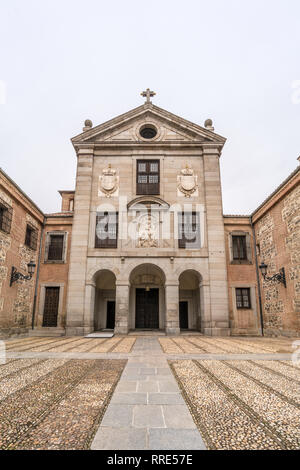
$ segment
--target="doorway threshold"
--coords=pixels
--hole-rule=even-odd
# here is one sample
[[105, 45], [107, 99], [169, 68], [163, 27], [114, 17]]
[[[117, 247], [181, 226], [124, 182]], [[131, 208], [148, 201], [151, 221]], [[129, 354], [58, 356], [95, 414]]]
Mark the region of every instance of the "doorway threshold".
[[96, 331], [85, 336], [87, 338], [110, 338], [114, 336], [114, 331], [112, 330], [104, 330], [100, 331]]
[[166, 334], [164, 330], [160, 330], [154, 329], [156, 330], [148, 329], [135, 329], [129, 331], [128, 335], [135, 336], [166, 336]]

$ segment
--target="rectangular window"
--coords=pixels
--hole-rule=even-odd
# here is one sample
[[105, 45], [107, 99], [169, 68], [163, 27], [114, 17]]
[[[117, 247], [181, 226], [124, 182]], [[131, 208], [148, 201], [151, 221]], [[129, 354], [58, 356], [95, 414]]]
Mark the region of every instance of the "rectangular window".
[[25, 241], [25, 245], [32, 249], [32, 250], [36, 250], [37, 248], [37, 239], [38, 233], [36, 229], [29, 225], [27, 225], [26, 230]]
[[232, 238], [233, 259], [234, 260], [247, 260], [247, 254], [246, 239], [246, 235], [233, 235]]
[[57, 327], [57, 322], [59, 302], [59, 297], [60, 287], [45, 287], [45, 297], [43, 317], [43, 327]]
[[50, 261], [52, 260], [63, 261], [64, 242], [64, 238], [65, 238], [64, 234], [53, 234], [49, 236], [49, 243], [47, 260]]
[[12, 214], [12, 208], [7, 206], [3, 203], [0, 200], [0, 230], [1, 230], [6, 233], [10, 233], [11, 228]]
[[159, 194], [160, 170], [160, 164], [159, 160], [137, 160], [137, 195], [155, 195]]
[[95, 248], [117, 248], [118, 236], [118, 213], [108, 212], [102, 213], [97, 213], [96, 219]]
[[195, 212], [183, 212], [178, 214], [178, 226], [179, 248], [191, 249], [195, 249], [200, 248], [200, 224], [199, 213]]
[[251, 307], [251, 301], [250, 292], [250, 288], [236, 288], [236, 307], [239, 309], [250, 309]]

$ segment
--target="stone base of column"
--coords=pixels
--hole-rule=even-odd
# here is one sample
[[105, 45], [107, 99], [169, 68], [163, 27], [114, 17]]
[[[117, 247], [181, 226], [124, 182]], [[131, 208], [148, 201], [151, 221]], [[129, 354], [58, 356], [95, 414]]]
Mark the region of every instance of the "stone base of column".
[[166, 335], [169, 336], [179, 336], [180, 334], [180, 328], [176, 328], [168, 327], [166, 329]]
[[226, 337], [230, 336], [230, 328], [208, 327], [203, 329], [203, 334], [207, 336], [213, 336]]
[[66, 327], [66, 336], [84, 336], [86, 334], [84, 330], [84, 327], [77, 327], [69, 326], [71, 327]]
[[129, 330], [127, 326], [116, 326], [114, 330], [114, 333], [120, 335], [127, 335]]

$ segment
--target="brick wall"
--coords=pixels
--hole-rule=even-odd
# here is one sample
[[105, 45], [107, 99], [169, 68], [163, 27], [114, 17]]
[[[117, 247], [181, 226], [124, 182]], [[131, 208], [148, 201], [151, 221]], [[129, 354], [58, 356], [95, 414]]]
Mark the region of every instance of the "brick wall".
[[[0, 229], [0, 336], [4, 337], [16, 334], [26, 333], [31, 324], [34, 294], [36, 273], [30, 281], [17, 281], [10, 287], [10, 281], [11, 271], [13, 266], [22, 273], [28, 275], [27, 264], [32, 259], [36, 264], [38, 263], [39, 243], [43, 219], [43, 215], [24, 193], [0, 170], [0, 199], [12, 209], [12, 220], [10, 233], [6, 233]], [[36, 251], [24, 245], [27, 223], [36, 228], [38, 235], [38, 241]]]
[[[229, 310], [231, 335], [260, 335], [260, 323], [258, 303], [258, 298], [254, 250], [254, 246], [250, 221], [249, 217], [236, 217], [224, 216], [225, 241], [227, 265]], [[248, 236], [250, 243], [250, 247], [251, 253], [249, 261], [240, 263], [236, 262], [232, 262], [230, 253], [231, 247], [230, 238], [231, 234], [236, 234], [239, 233], [244, 234]], [[235, 289], [246, 287], [251, 289], [252, 300], [250, 309], [238, 309], [236, 305], [235, 293]]]
[[284, 267], [286, 276], [287, 287], [277, 283], [261, 280], [265, 331], [267, 335], [279, 335], [296, 336], [300, 335], [300, 189], [298, 172], [286, 186], [280, 189], [269, 202], [254, 215], [256, 238], [259, 245], [259, 262], [264, 261], [268, 266], [268, 277], [278, 272], [280, 268]]
[[[35, 327], [42, 327], [43, 315], [43, 300], [41, 293], [43, 287], [56, 285], [60, 287], [60, 296], [62, 293], [61, 308], [59, 314], [57, 328], [65, 328], [66, 308], [66, 302], [68, 286], [68, 278], [70, 254], [72, 225], [73, 217], [70, 215], [62, 215], [59, 217], [47, 217], [45, 227], [42, 243], [42, 252], [40, 268], [39, 282], [37, 304], [35, 318]], [[64, 262], [47, 262], [45, 258], [45, 251], [47, 235], [50, 232], [63, 232], [67, 233], [66, 242], [66, 256]]]

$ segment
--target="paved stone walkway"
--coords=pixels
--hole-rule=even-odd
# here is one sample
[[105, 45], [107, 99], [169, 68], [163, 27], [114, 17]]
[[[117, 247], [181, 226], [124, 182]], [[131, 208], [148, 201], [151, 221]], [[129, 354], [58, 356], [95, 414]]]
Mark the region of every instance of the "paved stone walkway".
[[166, 357], [155, 337], [138, 338], [98, 430], [93, 441], [91, 449], [98, 450], [141, 450], [145, 449], [156, 450], [184, 450], [205, 449], [205, 445], [181, 394], [178, 386], [168, 365]]

